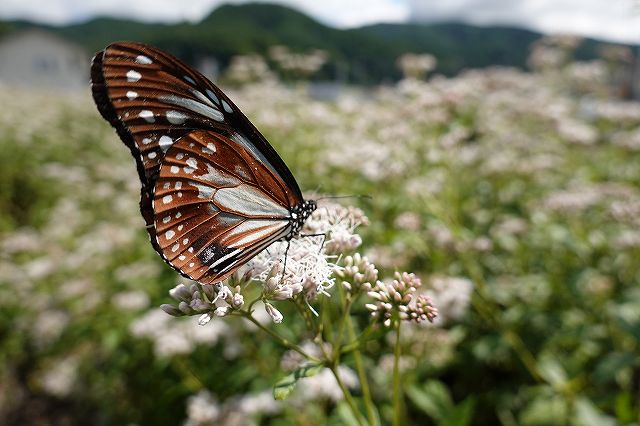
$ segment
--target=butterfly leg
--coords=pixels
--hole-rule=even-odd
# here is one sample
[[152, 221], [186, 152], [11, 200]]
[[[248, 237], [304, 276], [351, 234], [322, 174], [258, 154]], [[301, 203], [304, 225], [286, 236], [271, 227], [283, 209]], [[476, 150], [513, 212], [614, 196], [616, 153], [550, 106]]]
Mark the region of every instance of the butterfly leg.
[[285, 254], [283, 272], [282, 272], [280, 284], [284, 283], [284, 279], [286, 271], [287, 260], [288, 256], [288, 252], [290, 248], [290, 240], [287, 240], [287, 246], [285, 250]]
[[321, 236], [322, 238], [322, 242], [318, 251], [319, 254], [322, 250], [326, 241], [326, 233], [318, 233], [316, 234], [300, 234], [300, 237], [317, 237]]

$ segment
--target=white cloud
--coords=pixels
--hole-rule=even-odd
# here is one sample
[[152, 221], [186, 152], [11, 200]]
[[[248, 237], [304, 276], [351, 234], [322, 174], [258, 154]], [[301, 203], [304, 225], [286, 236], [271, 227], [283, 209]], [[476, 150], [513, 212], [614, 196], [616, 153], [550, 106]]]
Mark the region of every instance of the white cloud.
[[355, 27], [368, 24], [383, 22], [403, 22], [407, 20], [409, 16], [409, 6], [407, 2], [402, 0], [325, 0], [321, 1], [317, 0], [279, 0], [278, 3], [286, 4], [304, 12], [327, 24], [339, 27]]
[[[640, 0], [411, 0], [272, 0], [270, 1], [294, 7], [327, 24], [339, 27], [352, 27], [379, 22], [403, 22], [409, 19], [428, 22], [447, 20], [460, 20], [481, 25], [498, 24], [521, 26], [549, 33], [570, 32], [595, 37], [634, 43], [640, 43]], [[99, 15], [106, 15], [148, 21], [175, 22], [200, 20], [225, 0], [191, 0], [187, 1], [159, 0], [0, 0], [0, 19], [24, 18], [54, 24], [64, 24], [81, 21]], [[231, 0], [232, 3], [243, 3], [248, 0]]]
[[411, 20], [427, 22], [447, 20], [460, 20], [481, 25], [500, 24], [522, 26], [547, 33], [571, 33], [605, 39], [634, 43], [640, 43], [640, 2], [636, 0], [536, 0], [441, 0], [437, 1], [419, 0], [410, 0]]
[[[98, 15], [105, 15], [147, 21], [175, 22], [184, 21], [197, 21], [203, 19], [216, 7], [224, 3], [246, 3], [248, 0], [194, 0], [186, 1], [164, 0], [51, 0], [44, 2], [40, 0], [1, 0], [0, 5], [0, 18], [7, 19], [24, 18], [52, 24], [66, 24], [85, 20]], [[272, 0], [272, 2], [288, 5], [304, 12], [327, 24], [340, 27], [350, 27], [377, 22], [395, 22], [408, 20], [409, 8], [405, 0]]]
[[44, 2], [39, 0], [1, 0], [0, 5], [0, 17], [6, 19], [25, 18], [51, 24], [66, 24], [85, 20], [95, 16], [104, 15], [146, 21], [174, 22], [185, 21], [198, 21], [207, 15], [221, 1], [217, 0], [192, 0], [186, 1], [164, 0], [50, 0]]

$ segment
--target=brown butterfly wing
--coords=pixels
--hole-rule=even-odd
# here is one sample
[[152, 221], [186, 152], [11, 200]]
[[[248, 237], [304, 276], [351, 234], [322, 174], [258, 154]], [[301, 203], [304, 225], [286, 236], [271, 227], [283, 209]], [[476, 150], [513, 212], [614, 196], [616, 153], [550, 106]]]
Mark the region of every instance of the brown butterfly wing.
[[221, 281], [256, 254], [278, 239], [286, 237], [291, 231], [291, 216], [285, 184], [269, 168], [236, 142], [224, 136], [208, 131], [196, 131], [186, 135], [174, 143], [167, 152], [155, 185], [153, 200], [155, 215], [154, 225], [161, 254], [168, 263], [184, 275], [205, 284]]
[[189, 133], [202, 129], [235, 142], [235, 149], [241, 149], [256, 161], [274, 177], [273, 186], [261, 186], [271, 198], [278, 199], [283, 193], [289, 210], [303, 201], [300, 190], [290, 171], [268, 142], [224, 93], [201, 74], [174, 57], [155, 48], [138, 43], [120, 42], [109, 46], [94, 57], [91, 71], [92, 91], [95, 102], [102, 116], [115, 127], [120, 137], [129, 148], [135, 160], [142, 185], [140, 207], [154, 248], [162, 254], [164, 250], [159, 245], [154, 224], [153, 193], [160, 170], [167, 153], [176, 142]]

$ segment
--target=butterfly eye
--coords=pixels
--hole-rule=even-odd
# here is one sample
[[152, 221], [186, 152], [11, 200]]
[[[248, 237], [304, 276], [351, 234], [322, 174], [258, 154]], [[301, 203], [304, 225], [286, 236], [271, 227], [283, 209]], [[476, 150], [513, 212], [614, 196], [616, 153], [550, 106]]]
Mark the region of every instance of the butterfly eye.
[[297, 235], [303, 224], [315, 208], [315, 203], [304, 200], [296, 180], [284, 162], [263, 136], [223, 92], [197, 71], [165, 52], [139, 43], [123, 42], [110, 45], [94, 57], [91, 71], [92, 93], [99, 112], [112, 125], [135, 159], [141, 183], [141, 210], [153, 247], [170, 266], [183, 275], [205, 284], [221, 281], [254, 256], [277, 240], [289, 240]]

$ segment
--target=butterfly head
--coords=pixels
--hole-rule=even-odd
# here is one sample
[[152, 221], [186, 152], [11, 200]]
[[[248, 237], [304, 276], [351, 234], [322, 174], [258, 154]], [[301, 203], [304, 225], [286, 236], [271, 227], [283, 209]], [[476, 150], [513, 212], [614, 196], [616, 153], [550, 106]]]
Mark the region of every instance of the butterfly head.
[[289, 235], [289, 239], [294, 237], [298, 235], [308, 217], [317, 209], [317, 205], [316, 201], [312, 200], [307, 200], [302, 202], [296, 206], [291, 210], [291, 220], [293, 228]]

